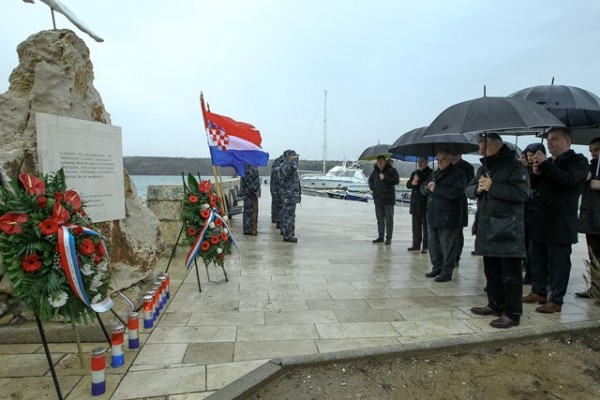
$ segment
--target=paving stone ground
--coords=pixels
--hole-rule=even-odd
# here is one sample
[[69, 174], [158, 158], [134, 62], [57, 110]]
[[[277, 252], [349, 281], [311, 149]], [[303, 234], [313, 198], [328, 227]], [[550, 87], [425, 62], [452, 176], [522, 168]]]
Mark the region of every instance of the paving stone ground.
[[[225, 282], [222, 271], [210, 266], [211, 283], [203, 266], [199, 270], [202, 288], [199, 293], [195, 271], [186, 272], [183, 263], [186, 249], [181, 248], [169, 271], [172, 277], [172, 299], [153, 330], [141, 330], [142, 349], [135, 351], [126, 350], [126, 366], [119, 368], [107, 368], [107, 394], [96, 398], [118, 400], [148, 398], [175, 400], [196, 400], [204, 398], [275, 357], [333, 352], [496, 332], [489, 324], [490, 319], [469, 313], [469, 307], [486, 304], [481, 257], [472, 256], [473, 240], [467, 227], [463, 256], [451, 282], [437, 283], [423, 275], [430, 269], [428, 255], [406, 251], [411, 244], [410, 216], [406, 207], [396, 207], [394, 238], [390, 246], [370, 243], [376, 236], [374, 205], [365, 203], [306, 196], [297, 210], [296, 228], [297, 244], [285, 243], [271, 222], [268, 187], [264, 186], [260, 206], [258, 237], [236, 235], [240, 253], [229, 256], [226, 267], [230, 282]], [[0, 345], [0, 398], [25, 400], [57, 398], [43, 351], [40, 344]], [[585, 238], [580, 235], [580, 243], [573, 247], [571, 280], [562, 313], [544, 316], [535, 312], [536, 305], [526, 304], [519, 329], [538, 333], [561, 324], [600, 320], [600, 308], [590, 300], [576, 299], [572, 293], [584, 289]], [[90, 395], [89, 358], [80, 369], [75, 343], [50, 345], [63, 393], [67, 399], [95, 398]], [[241, 214], [233, 218], [233, 233], [241, 233]], [[84, 343], [84, 352], [88, 358], [91, 348], [106, 344]], [[168, 259], [164, 258], [157, 267], [157, 272], [165, 269]]]

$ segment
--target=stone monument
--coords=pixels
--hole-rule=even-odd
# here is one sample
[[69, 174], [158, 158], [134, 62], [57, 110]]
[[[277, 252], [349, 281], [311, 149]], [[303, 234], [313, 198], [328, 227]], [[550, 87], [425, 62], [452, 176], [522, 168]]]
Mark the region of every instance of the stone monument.
[[[0, 172], [4, 181], [21, 172], [38, 172], [36, 133], [36, 113], [43, 113], [89, 121], [111, 124], [110, 115], [106, 110], [100, 95], [93, 84], [94, 72], [88, 47], [72, 30], [44, 30], [31, 36], [17, 47], [19, 64], [10, 75], [8, 92], [0, 95]], [[157, 218], [145, 205], [138, 195], [129, 175], [124, 172], [124, 184], [126, 215], [125, 219], [98, 223], [95, 227], [106, 237], [109, 244], [114, 277], [113, 290], [128, 288], [150, 276], [164, 248]], [[2, 299], [10, 294], [10, 286], [5, 277], [0, 282], [0, 318], [3, 312]], [[127, 135], [127, 128], [123, 126], [123, 134]]]

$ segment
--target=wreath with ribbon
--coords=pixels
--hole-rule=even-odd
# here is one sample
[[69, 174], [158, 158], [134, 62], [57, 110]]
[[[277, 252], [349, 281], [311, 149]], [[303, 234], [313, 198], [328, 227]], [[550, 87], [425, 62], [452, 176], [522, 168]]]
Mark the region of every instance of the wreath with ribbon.
[[83, 320], [87, 323], [89, 318], [95, 319], [95, 313], [109, 310], [113, 306], [109, 293], [110, 270], [106, 244], [102, 236], [91, 228], [92, 224], [85, 211], [85, 206], [77, 191], [67, 190], [63, 169], [56, 173], [39, 176], [23, 173], [0, 189], [0, 253], [3, 259], [3, 271], [8, 275], [11, 282], [14, 297], [24, 303], [27, 310], [34, 312], [42, 322], [54, 317], [62, 316], [66, 320], [77, 323]]
[[207, 180], [198, 181], [189, 173], [185, 187], [185, 197], [183, 202], [182, 219], [185, 231], [185, 242], [191, 246], [186, 259], [186, 268], [190, 269], [195, 259], [199, 255], [207, 268], [211, 264], [223, 267], [226, 255], [230, 255], [232, 244], [235, 245], [235, 241], [227, 223], [228, 219], [224, 214], [223, 201], [214, 191], [213, 185]]

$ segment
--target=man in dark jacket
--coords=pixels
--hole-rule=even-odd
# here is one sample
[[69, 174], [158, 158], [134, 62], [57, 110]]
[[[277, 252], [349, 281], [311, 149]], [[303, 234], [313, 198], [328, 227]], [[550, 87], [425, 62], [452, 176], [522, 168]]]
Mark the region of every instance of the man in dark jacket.
[[418, 169], [412, 172], [409, 179], [406, 184], [406, 188], [411, 189], [410, 207], [409, 211], [412, 216], [412, 246], [408, 248], [408, 251], [417, 251], [421, 250], [421, 253], [427, 253], [428, 247], [428, 238], [426, 213], [427, 201], [427, 196], [422, 194], [420, 190], [421, 184], [427, 180], [433, 171], [428, 165], [428, 161], [426, 157], [421, 157], [418, 161]]
[[281, 212], [280, 210], [279, 221], [284, 242], [296, 243], [298, 240], [294, 237], [295, 231], [295, 218], [296, 204], [301, 202], [301, 191], [299, 178], [297, 173], [298, 167], [298, 161], [299, 155], [293, 150], [286, 150], [283, 155], [283, 162], [279, 168], [280, 180]]
[[393, 233], [394, 216], [395, 200], [396, 202], [395, 191], [395, 187], [399, 182], [399, 175], [397, 171], [391, 164], [391, 160], [386, 160], [384, 156], [378, 156], [373, 170], [368, 179], [369, 187], [372, 192], [375, 206], [375, 210], [377, 222], [378, 236], [372, 243], [379, 243], [384, 241], [385, 234], [385, 245], [390, 245]]
[[[455, 154], [453, 157], [453, 163], [458, 169], [462, 170], [465, 175], [467, 184], [472, 180], [475, 175], [475, 171], [473, 166], [468, 162], [462, 159], [461, 154]], [[463, 229], [459, 229], [458, 244], [456, 257], [455, 262], [455, 266], [458, 267], [459, 265], [460, 259], [464, 245], [464, 236]], [[468, 200], [466, 195], [463, 195], [462, 206], [462, 228], [467, 227], [468, 225]]]
[[466, 185], [465, 174], [452, 164], [452, 154], [444, 150], [437, 153], [438, 168], [421, 187], [421, 193], [427, 196], [427, 213], [429, 248], [430, 260], [432, 264], [432, 270], [425, 275], [429, 277], [435, 277], [435, 282], [445, 282], [451, 280], [454, 267], [458, 241], [458, 232], [462, 227], [462, 199]]
[[[590, 164], [590, 168], [585, 182], [583, 186], [579, 217], [579, 231], [585, 234], [590, 260], [594, 257], [600, 258], [600, 188], [599, 165], [598, 161], [600, 153], [600, 137], [592, 140], [589, 144], [589, 149], [592, 160]], [[590, 298], [591, 289], [575, 293], [576, 297], [586, 298]]]
[[243, 218], [243, 231], [245, 235], [250, 235], [257, 236], [258, 203], [258, 199], [260, 196], [261, 187], [259, 174], [257, 168], [250, 164], [245, 164], [245, 175], [241, 178], [240, 191], [244, 201]]
[[[532, 291], [523, 298], [523, 302], [544, 304], [535, 310], [547, 314], [561, 311], [564, 296], [567, 290], [571, 266], [571, 245], [577, 242], [578, 224], [577, 210], [579, 196], [589, 169], [589, 164], [586, 158], [570, 149], [571, 143], [571, 132], [565, 128], [555, 128], [548, 133], [547, 146], [552, 158], [548, 158], [540, 150], [534, 154], [532, 184], [535, 188], [535, 196], [532, 203], [532, 218], [529, 233], [529, 252], [532, 277]], [[550, 293], [546, 293], [549, 286]]]
[[525, 256], [524, 203], [529, 198], [530, 186], [528, 172], [521, 162], [515, 158], [514, 151], [504, 145], [501, 138], [495, 133], [489, 133], [480, 140], [480, 152], [484, 156], [481, 160], [482, 164], [473, 180], [467, 186], [466, 193], [469, 198], [478, 200], [476, 226], [475, 253], [483, 256], [484, 270], [487, 282], [487, 292], [488, 302], [487, 306], [470, 308], [473, 313], [479, 315], [494, 315], [500, 317], [490, 322], [491, 326], [498, 328], [508, 328], [519, 325], [522, 309], [522, 296], [523, 292], [521, 259]]

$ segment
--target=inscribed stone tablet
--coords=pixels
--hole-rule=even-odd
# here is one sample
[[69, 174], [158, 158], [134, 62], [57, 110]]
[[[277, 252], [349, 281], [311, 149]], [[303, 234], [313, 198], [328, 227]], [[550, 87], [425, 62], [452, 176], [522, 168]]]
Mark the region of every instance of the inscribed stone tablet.
[[37, 113], [36, 118], [39, 166], [44, 174], [53, 173], [63, 168], [65, 173], [67, 188], [75, 190], [79, 193], [86, 205], [86, 211], [93, 222], [99, 222], [125, 218], [124, 186], [122, 152], [122, 139], [120, 127], [94, 122], [41, 113]]

